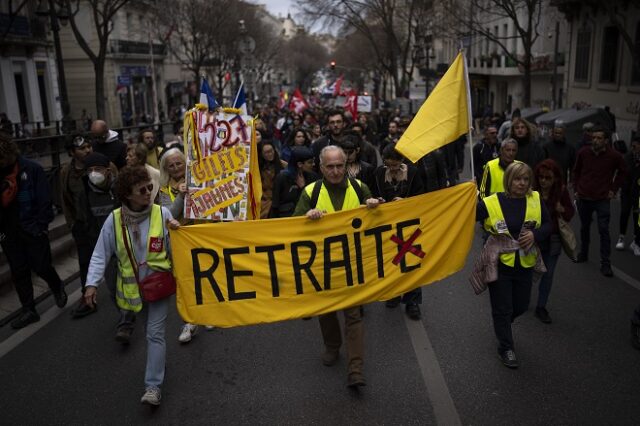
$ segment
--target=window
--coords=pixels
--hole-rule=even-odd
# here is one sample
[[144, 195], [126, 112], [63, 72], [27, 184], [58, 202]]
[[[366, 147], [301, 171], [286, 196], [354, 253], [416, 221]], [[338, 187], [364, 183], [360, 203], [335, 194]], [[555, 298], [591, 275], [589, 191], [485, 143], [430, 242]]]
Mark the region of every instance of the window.
[[591, 28], [583, 28], [578, 30], [576, 42], [576, 56], [574, 74], [574, 80], [577, 81], [584, 82], [588, 81], [589, 74], [591, 39]]
[[600, 75], [600, 83], [615, 83], [617, 80], [618, 54], [619, 31], [615, 26], [604, 27], [601, 58]]
[[[636, 27], [634, 43], [634, 54], [638, 61], [640, 61], [640, 22], [638, 22]], [[640, 67], [636, 66], [634, 62], [634, 57], [631, 58], [632, 62], [631, 85], [640, 85]]]

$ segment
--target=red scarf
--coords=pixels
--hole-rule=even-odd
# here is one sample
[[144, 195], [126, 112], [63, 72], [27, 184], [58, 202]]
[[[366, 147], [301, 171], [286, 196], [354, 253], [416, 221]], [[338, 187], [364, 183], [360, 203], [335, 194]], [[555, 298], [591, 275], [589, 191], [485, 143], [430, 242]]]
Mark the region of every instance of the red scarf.
[[17, 193], [17, 183], [16, 179], [18, 172], [18, 164], [17, 161], [12, 170], [3, 180], [2, 185], [2, 195], [1, 193], [2, 201], [2, 206], [6, 207], [14, 200]]

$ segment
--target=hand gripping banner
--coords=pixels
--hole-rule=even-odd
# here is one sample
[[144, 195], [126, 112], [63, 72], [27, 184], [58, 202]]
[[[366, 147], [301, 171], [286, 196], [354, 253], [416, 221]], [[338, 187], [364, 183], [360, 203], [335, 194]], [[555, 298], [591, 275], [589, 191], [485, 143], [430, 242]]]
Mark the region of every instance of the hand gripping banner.
[[474, 235], [476, 188], [473, 183], [464, 183], [454, 187], [385, 204], [370, 210], [365, 207], [326, 215], [315, 221], [302, 217], [239, 222], [216, 223], [187, 226], [171, 232], [174, 273], [178, 282], [177, 305], [182, 318], [190, 323], [229, 327], [272, 322], [313, 316], [371, 302], [390, 299], [412, 289], [438, 281], [458, 271], [464, 266]]

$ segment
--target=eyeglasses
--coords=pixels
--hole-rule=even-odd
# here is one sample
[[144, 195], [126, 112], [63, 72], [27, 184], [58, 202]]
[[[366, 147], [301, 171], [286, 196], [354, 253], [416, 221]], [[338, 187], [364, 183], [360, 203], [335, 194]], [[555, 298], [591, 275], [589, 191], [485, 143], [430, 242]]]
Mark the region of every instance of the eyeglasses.
[[138, 191], [137, 195], [142, 195], [151, 194], [153, 189], [153, 184], [148, 184], [148, 185], [141, 187]]
[[346, 155], [350, 155], [355, 152], [355, 149], [344, 149], [344, 151]]

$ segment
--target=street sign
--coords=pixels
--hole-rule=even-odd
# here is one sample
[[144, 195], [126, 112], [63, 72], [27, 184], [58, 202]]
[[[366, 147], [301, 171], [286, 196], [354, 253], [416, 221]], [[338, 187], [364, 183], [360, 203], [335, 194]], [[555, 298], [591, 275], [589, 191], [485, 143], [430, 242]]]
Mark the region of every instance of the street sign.
[[117, 76], [117, 83], [118, 85], [129, 86], [132, 84], [132, 80], [130, 75], [121, 75]]
[[147, 76], [147, 67], [145, 66], [128, 66], [124, 65], [120, 67], [120, 75], [125, 76]]

